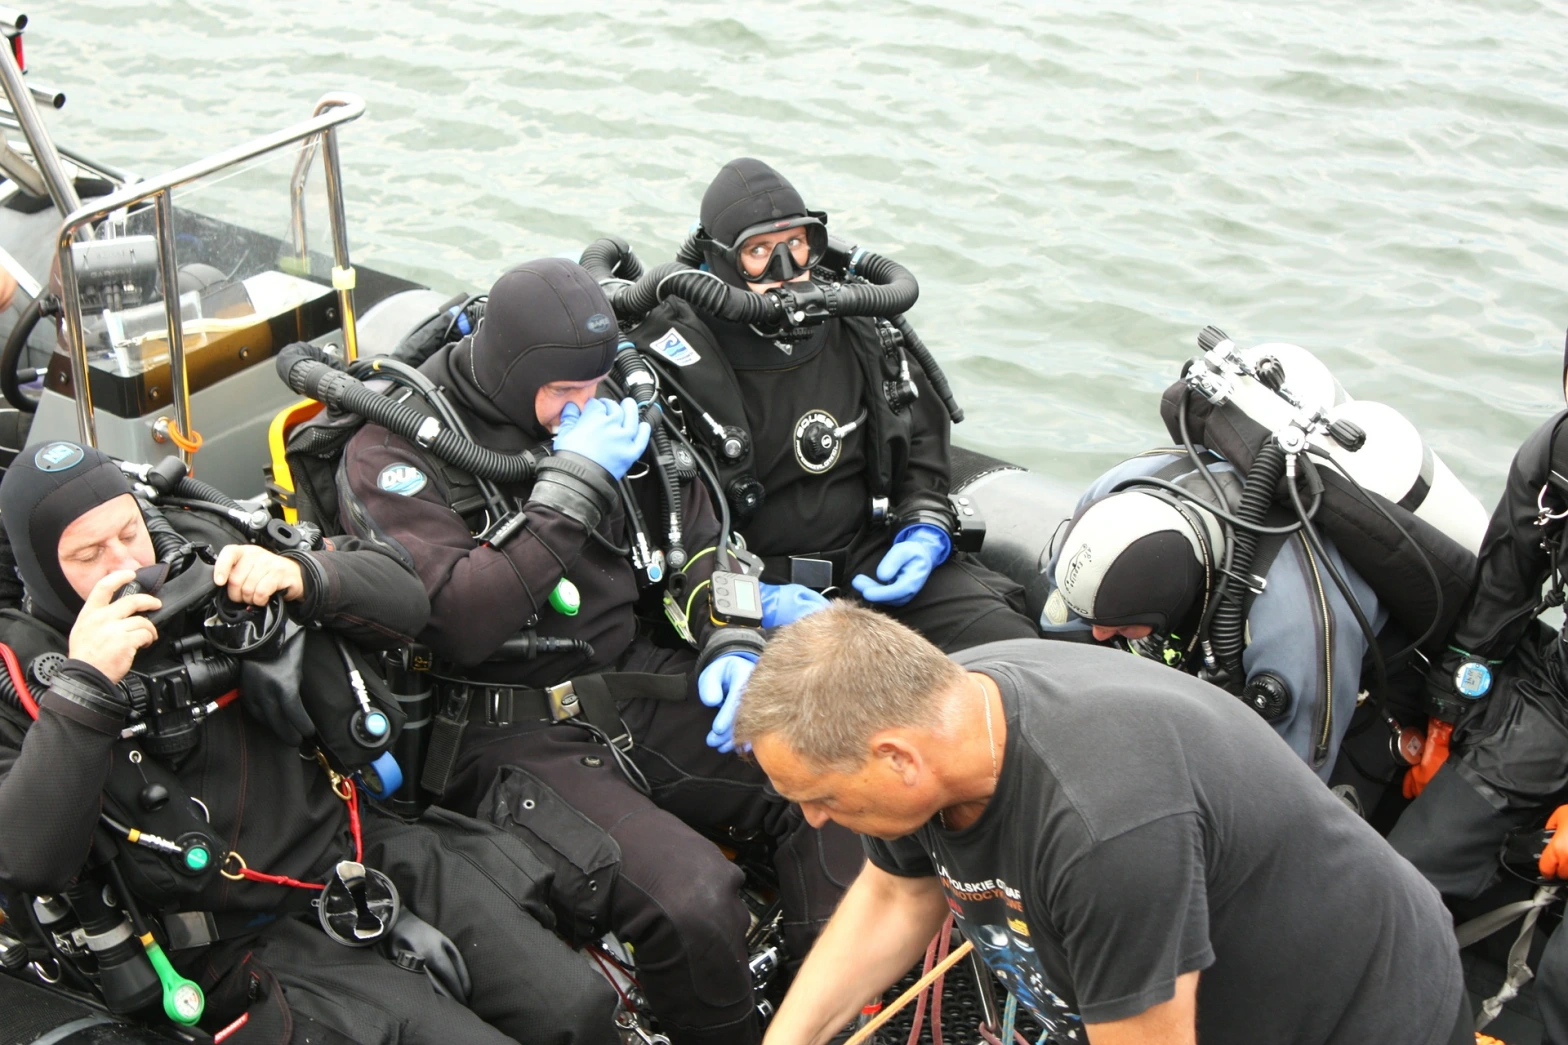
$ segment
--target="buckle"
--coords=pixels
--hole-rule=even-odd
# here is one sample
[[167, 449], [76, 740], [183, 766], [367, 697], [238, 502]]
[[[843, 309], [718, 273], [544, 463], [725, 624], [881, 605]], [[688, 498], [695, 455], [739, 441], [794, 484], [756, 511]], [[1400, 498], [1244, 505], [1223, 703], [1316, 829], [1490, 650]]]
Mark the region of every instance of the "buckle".
[[546, 687], [545, 692], [548, 699], [552, 721], [559, 722], [581, 715], [581, 706], [572, 681], [568, 680], [561, 683]]

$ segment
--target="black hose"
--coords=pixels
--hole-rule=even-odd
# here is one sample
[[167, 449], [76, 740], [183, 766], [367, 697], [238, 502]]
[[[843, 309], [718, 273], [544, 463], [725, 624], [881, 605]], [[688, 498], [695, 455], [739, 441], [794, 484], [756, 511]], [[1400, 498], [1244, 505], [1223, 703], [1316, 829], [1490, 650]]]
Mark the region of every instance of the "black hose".
[[633, 283], [644, 275], [644, 267], [631, 248], [625, 241], [617, 237], [604, 237], [589, 244], [580, 255], [579, 264], [601, 284], [609, 280], [622, 279]]
[[697, 230], [693, 228], [676, 253], [676, 261], [694, 268], [700, 267], [706, 260], [701, 246], [702, 238]]
[[21, 391], [17, 370], [21, 357], [31, 333], [43, 316], [57, 314], [58, 302], [51, 295], [42, 294], [28, 303], [19, 316], [0, 353], [0, 392], [8, 403], [21, 412], [31, 413], [37, 410], [37, 400], [30, 398]]
[[[1240, 501], [1234, 514], [1240, 519], [1255, 524], [1260, 523], [1273, 503], [1277, 485], [1284, 472], [1286, 455], [1278, 440], [1270, 437], [1259, 452], [1243, 484]], [[1237, 591], [1216, 608], [1210, 627], [1210, 641], [1215, 657], [1226, 676], [1225, 684], [1234, 691], [1244, 683], [1241, 660], [1245, 628], [1242, 593]], [[1232, 536], [1231, 566], [1226, 580], [1247, 576], [1261, 536], [1249, 529], [1237, 527]]]
[[[501, 454], [473, 443], [429, 416], [403, 403], [395, 402], [328, 364], [284, 351], [278, 358], [279, 373], [289, 387], [298, 393], [327, 404], [332, 409], [355, 414], [429, 450], [433, 455], [477, 477], [504, 483], [523, 483], [531, 480], [535, 473], [536, 460], [531, 453]], [[421, 432], [433, 426], [437, 429], [433, 437], [421, 437]]]
[[[631, 284], [606, 288], [606, 295], [621, 322], [635, 322], [651, 312], [664, 297], [680, 296], [699, 312], [728, 321], [770, 327], [785, 323], [796, 292], [788, 285], [758, 293], [732, 285], [679, 259], [653, 267]], [[838, 285], [813, 285], [805, 290], [821, 296], [822, 316], [890, 316], [909, 310], [919, 297], [918, 281], [905, 267], [890, 259], [868, 252], [857, 260], [858, 280]], [[598, 278], [604, 278], [606, 257], [611, 248], [603, 245], [589, 260], [599, 267], [588, 270]], [[600, 239], [595, 245], [613, 242]]]
[[655, 377], [648, 363], [629, 341], [622, 341], [612, 365], [613, 376], [624, 392], [637, 403], [643, 416], [651, 425], [651, 438], [655, 451], [655, 465], [662, 493], [662, 506], [666, 514], [666, 561], [671, 570], [678, 570], [686, 564], [687, 556], [683, 543], [682, 523], [683, 507], [679, 481], [673, 471], [673, 455], [669, 430], [674, 426], [662, 408], [656, 406], [658, 391]]
[[187, 542], [175, 529], [161, 510], [149, 503], [138, 499], [146, 526], [153, 544], [156, 557], [159, 562], [175, 562], [181, 557]]
[[927, 347], [901, 313], [892, 317], [890, 321], [903, 337], [906, 348], [923, 370], [933, 389], [943, 403], [953, 424], [960, 423], [964, 418], [964, 411], [957, 403], [946, 377]]
[[171, 492], [178, 497], [194, 501], [210, 502], [233, 511], [245, 511], [237, 502], [214, 486], [192, 477], [187, 476], [180, 479]]

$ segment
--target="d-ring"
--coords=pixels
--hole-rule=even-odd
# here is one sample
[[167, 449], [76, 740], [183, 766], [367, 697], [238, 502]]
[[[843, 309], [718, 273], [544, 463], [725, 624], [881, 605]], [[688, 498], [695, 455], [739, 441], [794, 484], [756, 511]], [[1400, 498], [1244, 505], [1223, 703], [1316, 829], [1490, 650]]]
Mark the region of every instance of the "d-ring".
[[[220, 874], [229, 880], [238, 881], [244, 880], [243, 872], [249, 868], [243, 857], [237, 852], [231, 850], [220, 867]], [[230, 859], [238, 864], [238, 871], [232, 873], [227, 869]]]

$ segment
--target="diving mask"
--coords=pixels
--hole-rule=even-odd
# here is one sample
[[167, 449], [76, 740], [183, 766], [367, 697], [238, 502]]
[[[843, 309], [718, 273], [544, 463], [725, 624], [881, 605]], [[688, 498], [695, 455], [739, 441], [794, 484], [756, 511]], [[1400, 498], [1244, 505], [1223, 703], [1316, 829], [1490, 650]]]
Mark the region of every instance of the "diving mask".
[[827, 250], [828, 238], [823, 214], [809, 214], [804, 216], [766, 221], [744, 228], [736, 237], [732, 246], [713, 242], [714, 246], [746, 282], [755, 284], [787, 282], [799, 278], [821, 262]]

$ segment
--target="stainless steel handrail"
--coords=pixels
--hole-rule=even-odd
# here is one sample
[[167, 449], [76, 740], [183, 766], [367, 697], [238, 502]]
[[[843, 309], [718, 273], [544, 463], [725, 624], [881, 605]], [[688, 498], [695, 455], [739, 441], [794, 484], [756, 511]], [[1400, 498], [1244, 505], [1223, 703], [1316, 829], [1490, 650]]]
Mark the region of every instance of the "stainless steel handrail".
[[[9, 102], [15, 118], [27, 140], [48, 194], [62, 215], [68, 215], [82, 206], [74, 185], [67, 174], [34, 103], [34, 98], [30, 88], [24, 81], [22, 72], [8, 41], [0, 41], [0, 86]], [[0, 22], [7, 21], [17, 32], [27, 24], [26, 15], [0, 8]]]
[[160, 270], [163, 278], [170, 351], [171, 390], [181, 456], [188, 464], [191, 453], [181, 444], [191, 439], [190, 409], [172, 227], [171, 190], [307, 138], [324, 139], [335, 261], [333, 284], [338, 291], [346, 353], [357, 346], [352, 294], [355, 273], [349, 259], [334, 128], [364, 114], [364, 99], [350, 93], [334, 93], [323, 96], [311, 119], [93, 200], [90, 205], [79, 207], [67, 216], [56, 238], [80, 438], [88, 445], [97, 446], [79, 287], [71, 248], [77, 233], [118, 210], [154, 199]]

